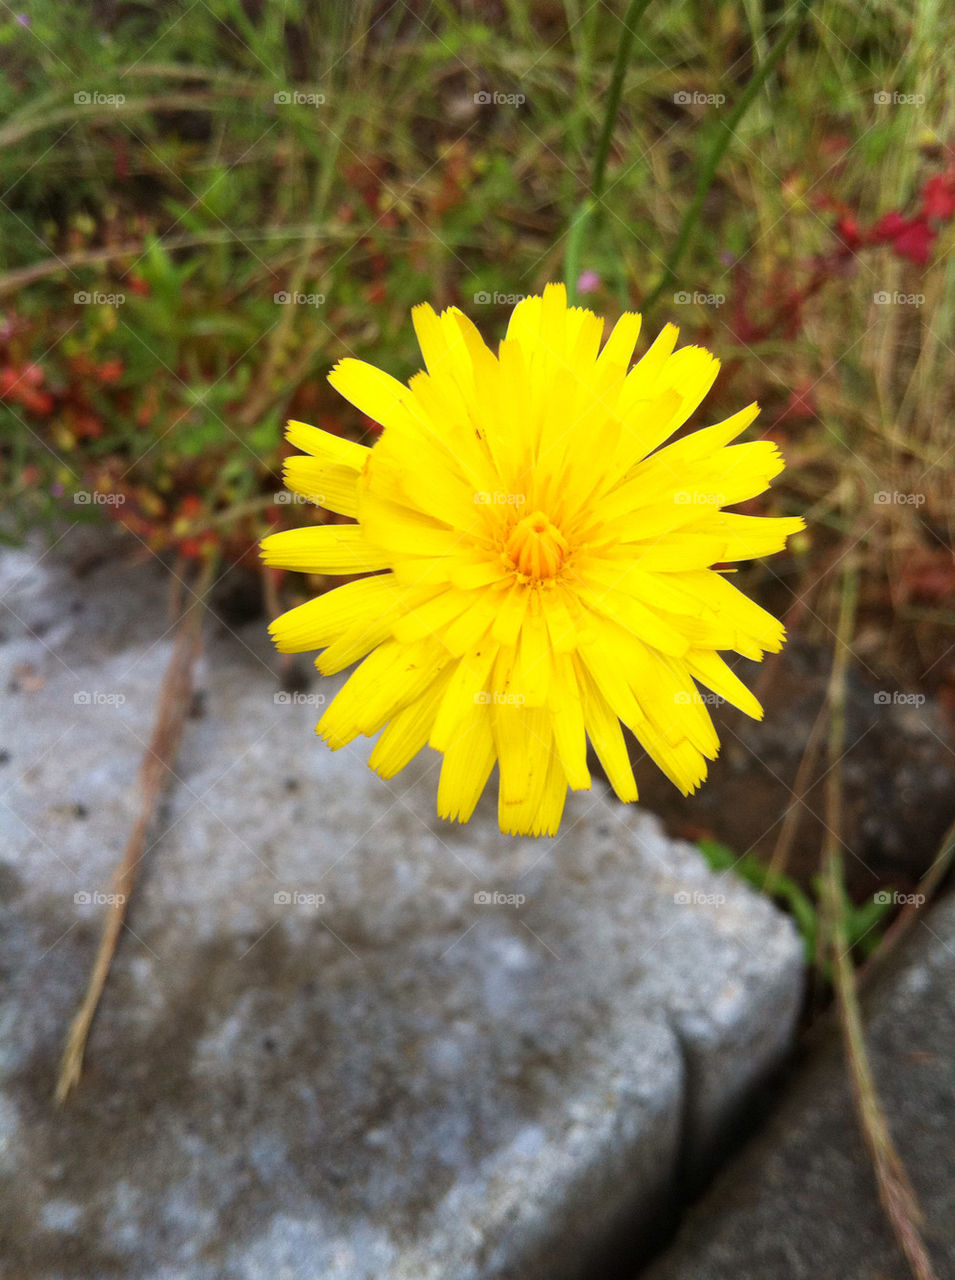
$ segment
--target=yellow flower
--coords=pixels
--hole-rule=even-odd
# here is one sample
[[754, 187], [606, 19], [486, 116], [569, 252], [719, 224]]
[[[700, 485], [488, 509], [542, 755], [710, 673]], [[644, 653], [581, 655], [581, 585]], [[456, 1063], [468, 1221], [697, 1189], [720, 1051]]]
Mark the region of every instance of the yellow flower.
[[621, 722], [684, 795], [696, 790], [720, 745], [698, 683], [758, 719], [762, 707], [716, 651], [730, 649], [753, 659], [781, 648], [785, 628], [710, 566], [778, 552], [803, 519], [753, 517], [720, 510], [763, 492], [784, 463], [769, 440], [730, 445], [757, 416], [757, 404], [661, 448], [699, 405], [716, 377], [720, 362], [698, 346], [675, 349], [677, 329], [668, 324], [631, 370], [641, 317], [624, 314], [601, 349], [603, 321], [585, 308], [568, 308], [562, 284], [517, 304], [496, 356], [461, 311], [415, 307], [412, 317], [427, 369], [403, 384], [368, 363], [344, 358], [330, 374], [331, 385], [384, 429], [371, 449], [293, 421], [287, 438], [304, 453], [286, 461], [287, 486], [356, 521], [274, 533], [261, 543], [266, 565], [322, 574], [372, 573], [290, 610], [271, 625], [281, 652], [323, 649], [315, 664], [326, 675], [364, 659], [323, 715], [316, 729], [332, 749], [382, 730], [369, 763], [385, 779], [401, 770], [427, 743], [444, 754], [436, 803], [441, 817], [468, 821], [496, 762], [499, 767], [499, 822], [506, 834], [556, 833], [568, 788], [588, 789], [587, 737], [621, 801], [638, 799]]

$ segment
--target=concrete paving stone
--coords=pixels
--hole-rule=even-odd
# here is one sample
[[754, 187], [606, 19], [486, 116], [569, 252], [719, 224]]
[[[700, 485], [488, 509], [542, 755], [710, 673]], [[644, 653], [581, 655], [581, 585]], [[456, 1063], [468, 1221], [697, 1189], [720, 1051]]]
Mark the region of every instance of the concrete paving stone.
[[[765, 1130], [722, 1174], [713, 1189], [689, 1215], [676, 1242], [655, 1267], [641, 1273], [645, 1280], [908, 1280], [911, 1276], [878, 1203], [871, 1163], [858, 1130], [841, 1046], [833, 1042], [821, 1050]], [[923, 1235], [940, 1280], [955, 1278], [955, 1150], [952, 1143], [955, 1099], [955, 896], [950, 896], [916, 924], [913, 934], [865, 1002], [867, 1037], [876, 1083], [896, 1144], [925, 1215]]]
[[388, 785], [367, 770], [368, 742], [330, 754], [310, 730], [341, 679], [283, 691], [261, 621], [237, 628], [211, 621], [198, 677], [204, 695], [184, 734], [174, 784], [163, 802], [90, 1044], [81, 1088], [60, 1112], [50, 1102], [64, 1032], [87, 983], [111, 878], [137, 809], [136, 773], [152, 727], [158, 684], [172, 648], [165, 570], [129, 557], [122, 544], [72, 529], [51, 554], [7, 550], [0, 559], [0, 676], [5, 686], [0, 794], [0, 1199], [6, 1206], [0, 1257], [14, 1280], [284, 1280], [486, 1280], [560, 1280], [600, 1273], [607, 1258], [645, 1245], [686, 1173], [710, 1160], [756, 1086], [788, 1050], [802, 994], [802, 952], [790, 920], [740, 882], [710, 872], [693, 846], [669, 840], [644, 810], [619, 806], [601, 786], [571, 798], [560, 836], [538, 841], [501, 836], [491, 792], [467, 827], [434, 817], [438, 756], [430, 752]]

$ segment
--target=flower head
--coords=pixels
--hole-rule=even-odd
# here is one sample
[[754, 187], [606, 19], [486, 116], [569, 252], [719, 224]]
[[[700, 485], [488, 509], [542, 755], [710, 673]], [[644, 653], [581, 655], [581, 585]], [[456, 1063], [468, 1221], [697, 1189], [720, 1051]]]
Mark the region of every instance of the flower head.
[[677, 329], [668, 324], [631, 370], [641, 317], [625, 313], [602, 346], [603, 321], [586, 309], [568, 306], [562, 284], [517, 304], [496, 355], [458, 308], [438, 315], [425, 303], [412, 312], [426, 367], [405, 386], [370, 364], [346, 358], [330, 374], [331, 385], [384, 429], [371, 449], [293, 421], [287, 438], [304, 453], [286, 461], [287, 486], [356, 521], [285, 531], [265, 537], [261, 549], [267, 565], [322, 574], [367, 574], [291, 610], [271, 625], [281, 651], [324, 650], [315, 663], [327, 675], [362, 660], [316, 726], [332, 749], [382, 730], [369, 762], [383, 778], [394, 776], [428, 743], [443, 754], [437, 801], [441, 817], [468, 820], [496, 762], [499, 768], [499, 822], [505, 833], [556, 833], [568, 788], [588, 789], [587, 738], [621, 801], [638, 799], [622, 724], [684, 794], [696, 789], [720, 746], [699, 684], [758, 719], [762, 708], [717, 652], [730, 649], [753, 659], [781, 648], [785, 629], [712, 566], [777, 552], [804, 523], [800, 518], [762, 518], [721, 510], [761, 493], [784, 465], [772, 441], [731, 444], [757, 416], [755, 403], [723, 422], [665, 444], [701, 403], [717, 375], [719, 361], [698, 346], [675, 350]]

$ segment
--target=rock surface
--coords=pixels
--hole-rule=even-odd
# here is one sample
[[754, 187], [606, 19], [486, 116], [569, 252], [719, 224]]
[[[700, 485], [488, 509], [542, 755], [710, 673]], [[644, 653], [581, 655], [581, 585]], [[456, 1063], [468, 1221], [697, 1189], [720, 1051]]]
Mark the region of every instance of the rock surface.
[[[725, 1171], [709, 1196], [689, 1215], [676, 1244], [642, 1280], [829, 1280], [910, 1280], [911, 1276], [879, 1207], [872, 1168], [857, 1128], [841, 1049], [828, 1045], [758, 1139]], [[955, 1276], [955, 1155], [951, 1139], [955, 1115], [955, 899], [952, 895], [921, 922], [889, 973], [868, 998], [867, 1036], [876, 1081], [894, 1138], [925, 1215], [923, 1235], [940, 1280]]]
[[708, 1160], [756, 1084], [787, 1050], [801, 996], [802, 948], [789, 921], [740, 882], [711, 874], [693, 847], [669, 840], [643, 809], [623, 809], [601, 787], [573, 797], [559, 838], [511, 840], [497, 832], [493, 794], [466, 828], [434, 817], [438, 757], [430, 752], [388, 785], [366, 769], [368, 743], [330, 754], [310, 730], [337, 680], [282, 691], [262, 625], [210, 624], [200, 675], [203, 697], [187, 727], [173, 782], [153, 832], [109, 984], [89, 1043], [83, 1084], [61, 1112], [50, 1101], [64, 1032], [87, 983], [112, 874], [138, 806], [136, 779], [171, 643], [165, 570], [70, 530], [51, 554], [3, 553], [0, 664], [6, 686], [0, 819], [0, 1199], [5, 1205], [0, 1258], [15, 1280], [291, 1280], [580, 1278], [643, 1246], [681, 1178]]
[[[943, 834], [955, 818], [955, 745], [940, 704], [924, 695], [877, 682], [872, 670], [850, 668], [847, 686], [847, 748], [843, 762], [845, 869], [854, 897], [865, 897], [884, 884], [914, 886], [935, 859]], [[670, 785], [635, 743], [630, 744], [635, 773], [643, 801], [663, 818], [670, 834], [713, 835], [736, 851], [755, 850], [767, 858], [773, 855], [784, 819], [792, 807], [797, 776], [827, 694], [832, 648], [812, 643], [794, 632], [781, 652], [758, 664], [739, 658], [732, 663], [748, 687], [766, 678], [764, 719], [756, 723], [724, 704], [711, 709], [723, 746], [700, 793], [685, 799]], [[819, 868], [819, 852], [825, 837], [823, 790], [828, 765], [824, 741], [806, 783], [786, 869], [808, 887]]]

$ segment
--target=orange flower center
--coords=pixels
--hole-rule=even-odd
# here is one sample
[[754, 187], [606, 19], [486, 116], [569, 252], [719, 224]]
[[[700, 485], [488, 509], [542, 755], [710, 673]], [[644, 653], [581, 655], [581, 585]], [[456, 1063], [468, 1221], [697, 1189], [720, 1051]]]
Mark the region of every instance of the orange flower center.
[[538, 510], [520, 520], [511, 532], [504, 549], [505, 556], [513, 568], [526, 577], [537, 579], [549, 579], [555, 577], [564, 563], [569, 549], [568, 542], [542, 511]]

